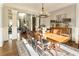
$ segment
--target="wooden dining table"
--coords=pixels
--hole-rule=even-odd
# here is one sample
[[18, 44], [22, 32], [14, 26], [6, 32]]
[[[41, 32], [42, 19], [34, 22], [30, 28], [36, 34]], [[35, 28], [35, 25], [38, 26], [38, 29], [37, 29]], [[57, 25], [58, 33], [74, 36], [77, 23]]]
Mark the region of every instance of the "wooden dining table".
[[70, 40], [70, 38], [71, 37], [67, 36], [63, 35], [65, 36], [56, 34], [50, 33], [46, 33], [48, 32], [44, 33], [44, 37], [46, 37], [46, 38], [51, 40], [52, 41], [62, 43], [64, 43]]
[[[66, 35], [62, 35], [50, 33], [51, 32], [45, 32], [47, 33], [43, 33], [43, 38], [44, 38], [50, 41], [62, 43], [65, 43], [70, 40], [70, 37]], [[40, 39], [40, 33], [38, 32], [35, 33], [35, 38], [38, 39]]]

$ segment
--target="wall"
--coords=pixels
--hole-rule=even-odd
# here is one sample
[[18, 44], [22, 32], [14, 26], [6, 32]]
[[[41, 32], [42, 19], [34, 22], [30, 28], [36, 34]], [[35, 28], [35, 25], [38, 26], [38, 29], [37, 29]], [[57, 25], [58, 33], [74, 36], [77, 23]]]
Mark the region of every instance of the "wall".
[[4, 6], [3, 11], [4, 11], [3, 14], [3, 39], [4, 41], [8, 40], [8, 8]]
[[45, 28], [50, 28], [50, 17], [46, 18], [41, 18], [40, 25], [44, 25], [43, 24], [47, 27]]
[[3, 18], [2, 15], [3, 17], [2, 11], [3, 13], [3, 7], [4, 6], [0, 5], [0, 47], [2, 47], [3, 43], [3, 32], [2, 34], [3, 30], [2, 32], [3, 26], [2, 28], [3, 23], [2, 22]]
[[79, 43], [79, 3], [77, 3], [76, 6], [76, 23], [75, 34], [76, 43]]
[[45, 24], [46, 22], [46, 26], [49, 27], [51, 25], [49, 24], [50, 20], [56, 20], [56, 15], [65, 14], [67, 14], [67, 17], [72, 19], [72, 21], [71, 25], [74, 26], [76, 25], [75, 20], [74, 21], [76, 14], [75, 16], [76, 13], [75, 8], [75, 4], [68, 6], [58, 10], [50, 12], [50, 14], [48, 18], [44, 18], [44, 20], [42, 17], [41, 22], [41, 24]]

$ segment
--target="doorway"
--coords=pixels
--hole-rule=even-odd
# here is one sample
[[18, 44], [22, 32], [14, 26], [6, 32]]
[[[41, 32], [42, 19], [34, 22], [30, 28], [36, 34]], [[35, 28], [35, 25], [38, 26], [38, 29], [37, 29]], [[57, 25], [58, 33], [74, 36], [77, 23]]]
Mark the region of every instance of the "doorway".
[[33, 16], [32, 19], [32, 30], [35, 31], [36, 27], [36, 17]]

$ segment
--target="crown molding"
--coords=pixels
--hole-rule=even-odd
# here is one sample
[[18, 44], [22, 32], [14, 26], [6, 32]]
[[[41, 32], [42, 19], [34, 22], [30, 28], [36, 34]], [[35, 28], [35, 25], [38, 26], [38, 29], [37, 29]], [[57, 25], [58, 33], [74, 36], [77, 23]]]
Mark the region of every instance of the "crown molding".
[[23, 6], [24, 7], [20, 6], [16, 6], [12, 4], [5, 4], [4, 6], [10, 9], [17, 10], [19, 12], [24, 12], [30, 14], [37, 14], [35, 15], [39, 14], [37, 11], [33, 10], [30, 9]]
[[2, 3], [0, 3], [0, 7], [3, 7], [5, 5]]

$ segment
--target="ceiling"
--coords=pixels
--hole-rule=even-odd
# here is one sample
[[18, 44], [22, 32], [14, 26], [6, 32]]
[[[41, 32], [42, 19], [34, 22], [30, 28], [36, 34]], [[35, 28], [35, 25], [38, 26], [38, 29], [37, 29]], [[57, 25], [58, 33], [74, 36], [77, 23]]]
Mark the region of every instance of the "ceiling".
[[[7, 4], [11, 6], [11, 5], [16, 7], [16, 6], [21, 8], [22, 7], [32, 10], [39, 12], [41, 12], [41, 10], [42, 4], [40, 3], [9, 3], [11, 4]], [[73, 4], [74, 3], [44, 3], [44, 7], [47, 12], [52, 12], [59, 9], [66, 7]]]

